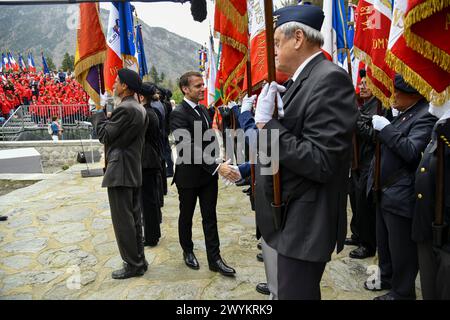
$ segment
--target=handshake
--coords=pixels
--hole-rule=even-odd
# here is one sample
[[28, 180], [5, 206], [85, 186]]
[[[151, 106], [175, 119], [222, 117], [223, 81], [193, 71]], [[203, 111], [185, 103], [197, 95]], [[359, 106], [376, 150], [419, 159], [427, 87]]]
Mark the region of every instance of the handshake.
[[228, 186], [233, 184], [241, 179], [242, 179], [240, 172], [237, 166], [233, 165], [230, 165], [231, 159], [230, 159], [225, 162], [220, 164], [219, 165], [218, 172], [225, 184]]

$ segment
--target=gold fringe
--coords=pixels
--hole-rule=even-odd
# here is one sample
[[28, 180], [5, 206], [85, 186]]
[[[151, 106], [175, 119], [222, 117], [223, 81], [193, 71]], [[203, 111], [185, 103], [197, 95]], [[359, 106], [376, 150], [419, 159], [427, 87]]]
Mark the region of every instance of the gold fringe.
[[428, 59], [432, 61], [445, 71], [450, 72], [450, 54], [436, 46], [431, 43], [423, 38], [412, 32], [410, 28], [405, 28], [403, 36], [404, 36], [407, 45]]
[[[354, 47], [354, 53], [357, 58], [362, 61], [366, 64], [366, 66], [370, 68], [375, 79], [382, 83], [392, 94], [394, 91], [393, 79], [390, 78], [384, 71], [374, 64], [370, 56], [363, 51], [356, 47]], [[382, 101], [383, 105], [386, 105], [388, 108], [393, 99], [393, 97], [391, 94], [391, 98], [386, 97], [382, 91], [378, 89], [373, 89], [376, 87], [371, 81], [371, 89], [373, 93], [378, 99]], [[367, 82], [368, 77], [366, 77]]]
[[243, 44], [230, 37], [224, 36], [226, 35], [221, 35], [220, 40], [221, 42], [226, 44], [232, 47], [242, 53], [246, 55], [248, 50], [247, 46], [246, 46]]
[[392, 102], [392, 97], [391, 99], [385, 96], [385, 94], [376, 86], [373, 83], [368, 76], [367, 78], [366, 76], [366, 83], [369, 88], [372, 92], [375, 97], [381, 101], [382, 105], [382, 107], [389, 110]]
[[[227, 95], [227, 90], [231, 83], [235, 79], [237, 72], [241, 70], [246, 63], [247, 62], [247, 58], [245, 56], [244, 58], [233, 71], [229, 76], [225, 82], [225, 83], [223, 87], [223, 94], [227, 96], [224, 96], [224, 104], [227, 104], [232, 94], [235, 92], [236, 88], [233, 90], [228, 94]], [[242, 79], [243, 81], [244, 76], [242, 76], [235, 80], [238, 84]]]
[[409, 29], [412, 25], [425, 19], [438, 12], [443, 10], [443, 8], [450, 6], [450, 0], [429, 0], [414, 7], [412, 10], [408, 12], [404, 19], [404, 25], [405, 29]]
[[80, 75], [85, 71], [90, 69], [91, 67], [99, 64], [103, 64], [106, 59], [106, 50], [100, 52], [98, 52], [88, 57], [81, 60], [75, 62], [74, 71], [75, 76], [76, 78]]
[[248, 28], [248, 17], [246, 12], [245, 15], [241, 15], [236, 9], [230, 2], [229, 0], [216, 0], [216, 10], [219, 10], [228, 20], [232, 22], [234, 26], [236, 26], [237, 29], [239, 33], [243, 34], [247, 32]]
[[432, 102], [436, 105], [440, 106], [441, 105], [450, 98], [450, 86], [445, 89], [444, 91], [439, 93], [433, 89], [433, 87], [424, 79], [390, 51], [387, 51], [386, 57], [386, 61], [394, 70], [402, 75], [406, 81], [423, 95], [428, 101]]

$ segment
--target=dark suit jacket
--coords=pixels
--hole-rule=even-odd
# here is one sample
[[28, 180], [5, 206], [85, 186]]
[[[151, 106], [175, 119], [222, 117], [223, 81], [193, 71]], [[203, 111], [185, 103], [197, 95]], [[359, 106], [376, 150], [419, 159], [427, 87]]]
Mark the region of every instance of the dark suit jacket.
[[[430, 242], [433, 240], [432, 231], [432, 224], [435, 218], [436, 194], [436, 180], [437, 158], [437, 145], [438, 137], [443, 136], [450, 142], [450, 118], [445, 119], [441, 119], [434, 125], [432, 141], [428, 145], [424, 153], [420, 164], [416, 172], [415, 189], [416, 194], [422, 194], [422, 198], [416, 200], [412, 226], [412, 239], [417, 242]], [[450, 145], [444, 144], [444, 206], [445, 222], [450, 226]]]
[[106, 145], [107, 152], [106, 156], [107, 164], [107, 168], [103, 180], [102, 187], [140, 187], [142, 183], [142, 153], [144, 142], [145, 131], [147, 126], [147, 119], [145, 109], [132, 97], [125, 97], [113, 112], [109, 120], [103, 112], [92, 115], [92, 122], [101, 143]]
[[273, 200], [272, 176], [262, 176], [260, 172], [261, 166], [257, 167], [256, 198], [256, 208], [257, 224], [265, 241], [283, 255], [297, 259], [318, 262], [328, 262], [337, 243], [338, 252], [343, 248], [347, 227], [346, 221], [347, 185], [349, 171], [352, 134], [356, 124], [357, 112], [354, 89], [348, 74], [341, 68], [326, 59], [324, 55], [320, 54], [307, 64], [283, 97], [285, 115], [282, 120], [271, 119], [264, 127], [269, 130], [279, 129], [279, 146], [281, 198], [286, 204], [286, 221], [281, 231], [275, 231], [270, 204]]
[[142, 167], [145, 169], [161, 169], [162, 153], [161, 138], [161, 134], [159, 124], [159, 120], [155, 110], [148, 104], [145, 108], [147, 114], [148, 120], [148, 125], [145, 136], [145, 140], [142, 158]]
[[[212, 121], [207, 111], [202, 106], [201, 111], [208, 122], [209, 126], [205, 124], [197, 113], [190, 105], [184, 101], [172, 111], [170, 117], [170, 125], [172, 133], [174, 134], [178, 157], [176, 163], [173, 181], [179, 188], [194, 188], [206, 185], [213, 179], [218, 179], [217, 173], [213, 175], [217, 167], [214, 161], [220, 154], [212, 153], [206, 159], [203, 157], [205, 149], [211, 142], [206, 141], [202, 142], [203, 135], [208, 128], [212, 128]], [[201, 128], [201, 132], [202, 137], [194, 137], [194, 123], [197, 122]], [[186, 157], [185, 152], [191, 152], [186, 162], [180, 163], [180, 157]], [[219, 151], [216, 139], [211, 139], [216, 147], [215, 149]], [[197, 139], [200, 143], [194, 143]]]
[[[415, 172], [419, 164], [423, 151], [430, 140], [432, 130], [437, 118], [432, 115], [428, 112], [428, 102], [424, 99], [403, 113], [394, 118], [391, 123], [382, 129], [378, 134], [381, 144], [381, 165], [380, 184], [382, 191], [380, 206], [383, 211], [409, 218], [411, 218], [413, 213], [415, 202], [414, 186], [415, 182]], [[374, 161], [372, 164], [368, 181], [368, 189], [373, 185]], [[398, 172], [404, 172], [399, 175]], [[398, 178], [392, 179], [397, 176]]]

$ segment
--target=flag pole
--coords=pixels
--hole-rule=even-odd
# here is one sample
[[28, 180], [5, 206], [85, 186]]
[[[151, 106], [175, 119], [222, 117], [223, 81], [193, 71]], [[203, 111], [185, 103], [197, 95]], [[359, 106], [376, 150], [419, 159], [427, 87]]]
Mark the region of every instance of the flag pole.
[[[275, 80], [275, 59], [274, 44], [273, 9], [273, 0], [264, 0], [265, 21], [266, 37], [267, 60], [268, 68], [268, 82], [270, 83]], [[280, 182], [279, 164], [278, 161], [272, 160], [273, 176], [273, 201], [272, 205], [274, 221], [276, 229], [280, 229], [282, 221], [281, 217], [283, 213], [282, 210]], [[274, 118], [278, 118], [278, 110], [276, 101], [275, 99]]]

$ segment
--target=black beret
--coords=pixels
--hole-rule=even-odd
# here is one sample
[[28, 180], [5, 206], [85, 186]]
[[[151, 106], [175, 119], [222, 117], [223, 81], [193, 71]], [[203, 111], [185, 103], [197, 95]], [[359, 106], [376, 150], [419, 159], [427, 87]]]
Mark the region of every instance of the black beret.
[[123, 68], [118, 71], [118, 75], [122, 83], [125, 83], [129, 88], [131, 90], [137, 93], [140, 93], [141, 88], [142, 84], [142, 81], [139, 75], [139, 74], [132, 70]]
[[140, 93], [145, 96], [153, 96], [156, 92], [156, 86], [153, 84], [149, 82], [144, 82], [141, 87], [141, 91]]
[[273, 13], [274, 19], [275, 29], [285, 23], [293, 21], [302, 23], [309, 26], [318, 31], [321, 31], [322, 24], [324, 19], [324, 14], [321, 8], [313, 5], [297, 5], [293, 6], [289, 6], [281, 8], [277, 10]]
[[395, 89], [410, 94], [419, 94], [419, 93], [415, 88], [408, 84], [400, 74], [396, 74], [395, 76], [394, 85]]
[[365, 69], [361, 69], [360, 68], [359, 73], [360, 78], [362, 78], [366, 77], [366, 70]]

